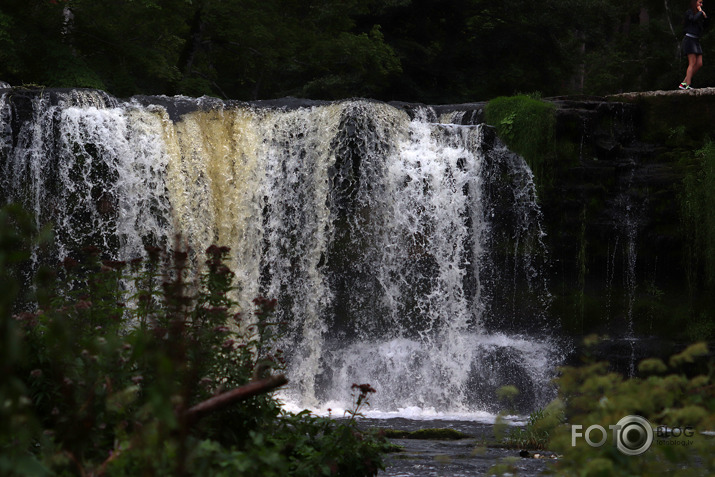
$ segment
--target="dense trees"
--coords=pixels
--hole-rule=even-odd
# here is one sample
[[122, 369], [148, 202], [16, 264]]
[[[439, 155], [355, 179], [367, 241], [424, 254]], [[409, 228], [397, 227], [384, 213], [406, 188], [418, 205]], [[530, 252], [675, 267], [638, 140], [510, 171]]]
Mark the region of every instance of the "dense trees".
[[[146, 93], [209, 95], [238, 99], [258, 99], [291, 95], [321, 99], [355, 96], [437, 103], [488, 99], [497, 95], [539, 91], [545, 95], [572, 93], [593, 94], [674, 87], [683, 78], [684, 60], [680, 56], [681, 19], [688, 2], [681, 0], [377, 0], [118, 0], [98, 2], [91, 0], [4, 0], [0, 6], [0, 78], [15, 85], [33, 83], [54, 86], [83, 86], [103, 88], [118, 96]], [[715, 69], [706, 62], [697, 79], [701, 86], [715, 80]], [[707, 37], [703, 46], [710, 51]]]

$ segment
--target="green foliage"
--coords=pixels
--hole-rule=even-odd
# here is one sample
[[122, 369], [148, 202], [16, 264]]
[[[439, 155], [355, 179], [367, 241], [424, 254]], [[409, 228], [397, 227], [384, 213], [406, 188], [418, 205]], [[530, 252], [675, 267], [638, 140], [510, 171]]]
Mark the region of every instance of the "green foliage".
[[496, 390], [496, 396], [499, 401], [511, 408], [513, 405], [514, 400], [515, 400], [519, 393], [519, 391], [516, 386], [510, 385], [506, 385], [501, 387]]
[[355, 96], [370, 96], [372, 92], [384, 89], [395, 76], [401, 72], [401, 65], [392, 48], [384, 43], [384, 37], [377, 24], [369, 33], [354, 34], [343, 32], [331, 41], [326, 41], [316, 45], [308, 51], [306, 56], [317, 59], [316, 77], [310, 80], [304, 85], [301, 96], [313, 98], [341, 98]]
[[[590, 476], [713, 475], [715, 460], [712, 450], [715, 442], [709, 433], [715, 426], [715, 362], [706, 344], [700, 341], [672, 356], [667, 364], [658, 358], [644, 359], [638, 366], [639, 377], [627, 379], [617, 373], [609, 371], [608, 363], [592, 361], [585, 357], [585, 364], [578, 367], [564, 367], [556, 381], [560, 395], [545, 408], [532, 412], [525, 427], [511, 429], [504, 433], [503, 444], [512, 448], [557, 451], [560, 457], [551, 465], [550, 474], [568, 476], [573, 475]], [[630, 415], [642, 416], [647, 419], [653, 428], [654, 439], [649, 449], [637, 456], [626, 455], [617, 449], [610, 426]], [[603, 446], [591, 447], [582, 436], [574, 437], [571, 430], [573, 425], [580, 425], [581, 435], [589, 426], [599, 425], [606, 429], [607, 438]], [[511, 472], [513, 463], [506, 462], [494, 467], [492, 472]], [[584, 341], [586, 350], [600, 341], [597, 336], [587, 336]], [[593, 431], [592, 440], [596, 441], [601, 438], [600, 431]], [[666, 433], [676, 428], [680, 429], [676, 435]], [[685, 428], [691, 429], [684, 435]]]
[[523, 156], [536, 176], [537, 183], [545, 182], [546, 163], [553, 154], [553, 149], [555, 128], [555, 106], [532, 96], [520, 95], [511, 97], [499, 97], [489, 101], [485, 109], [485, 121], [496, 128], [498, 135], [511, 150]]
[[[698, 295], [713, 296], [712, 292], [715, 288], [715, 144], [709, 142], [696, 153], [698, 162], [696, 166], [684, 177], [678, 196], [683, 227], [683, 235], [685, 242], [685, 265], [691, 297]], [[711, 293], [697, 294], [699, 290], [707, 290]]]
[[[597, 94], [670, 87], [683, 79], [672, 72], [684, 66], [677, 52], [682, 5], [668, 9], [673, 0], [632, 3], [613, 0], [450, 0], [444, 3], [407, 0], [376, 1], [270, 0], [232, 2], [209, 0], [120, 0], [101, 2], [90, 0], [4, 0], [0, 6], [0, 78], [13, 84], [36, 83], [51, 86], [101, 86], [118, 97], [136, 94], [206, 94], [244, 100], [290, 95], [334, 99], [360, 95], [378, 99], [440, 103], [470, 101], [535, 90], [551, 95], [579, 92]], [[708, 61], [697, 77], [705, 84], [714, 76]]]
[[0, 62], [9, 75], [17, 75], [21, 69], [21, 64], [18, 51], [16, 50], [15, 41], [12, 32], [13, 32], [14, 20], [11, 16], [7, 15], [0, 11]]
[[30, 235], [35, 233], [28, 218], [12, 208], [0, 209], [0, 283], [7, 292], [0, 301], [1, 360], [0, 391], [0, 472], [4, 475], [306, 475], [374, 475], [382, 466], [382, 454], [389, 446], [380, 434], [359, 429], [355, 420], [373, 390], [368, 384], [355, 385], [360, 392], [349, 420], [338, 421], [310, 416], [307, 411], [294, 416], [281, 410], [279, 402], [267, 392], [211, 409], [208, 415], [191, 414], [195, 405], [208, 403], [212, 397], [267, 377], [285, 368], [281, 350], [277, 349], [277, 323], [271, 319], [276, 300], [256, 299], [253, 314], [239, 314], [231, 296], [234, 274], [223, 264], [230, 250], [224, 247], [209, 247], [202, 273], [195, 272], [187, 251], [177, 250], [167, 255], [158, 248], [147, 247], [147, 257], [127, 263], [101, 259], [99, 250], [88, 246], [78, 258], [67, 258], [54, 274], [46, 272], [37, 284], [36, 308], [12, 315], [13, 299], [20, 289], [13, 270], [30, 255]]
[[84, 59], [76, 56], [69, 49], [59, 48], [48, 51], [46, 60], [58, 66], [51, 71], [47, 71], [42, 80], [44, 84], [61, 87], [75, 87], [101, 89], [107, 89], [107, 85], [102, 80], [96, 72], [88, 65]]
[[249, 475], [274, 476], [292, 475], [305, 477], [338, 475], [351, 476], [375, 475], [382, 466], [382, 456], [389, 447], [383, 436], [374, 431], [358, 429], [354, 422], [338, 422], [329, 418], [311, 416], [306, 410], [296, 415], [282, 413], [271, 433], [258, 433], [251, 430], [249, 442], [243, 449], [227, 448], [212, 440], [203, 440], [195, 446], [189, 459], [196, 475], [219, 476]]
[[[714, 390], [715, 364], [705, 343], [696, 343], [672, 357], [667, 365], [661, 360], [653, 358], [642, 361], [638, 368], [641, 377], [628, 379], [609, 371], [607, 363], [589, 362], [580, 367], [564, 367], [558, 380], [559, 398], [550, 405], [561, 407], [568, 423], [551, 426], [549, 448], [563, 455], [553, 469], [557, 475], [613, 475], [712, 475], [715, 468], [712, 437], [701, 433], [715, 429], [715, 397]], [[631, 456], [621, 453], [615, 446], [609, 426], [630, 415], [643, 416], [654, 426], [654, 440], [650, 448], [641, 455]], [[571, 425], [583, 425], [582, 431], [594, 424], [602, 426], [608, 431], [608, 439], [602, 447], [590, 447], [581, 436], [572, 446]], [[663, 430], [691, 426], [694, 434], [686, 436], [665, 437]], [[593, 440], [597, 440], [602, 436], [595, 431]]]
[[504, 445], [511, 448], [539, 450], [547, 449], [550, 442], [551, 436], [555, 429], [563, 423], [564, 418], [563, 409], [560, 405], [560, 402], [557, 401], [550, 404], [547, 408], [535, 410], [530, 414], [525, 427], [511, 428], [503, 441]]
[[46, 475], [44, 467], [27, 451], [33, 443], [33, 433], [39, 432], [39, 425], [31, 410], [31, 402], [28, 396], [28, 386], [20, 371], [25, 359], [25, 350], [22, 345], [20, 329], [15, 321], [10, 319], [15, 301], [20, 292], [16, 266], [30, 257], [30, 244], [37, 234], [30, 216], [15, 206], [0, 208], [0, 287], [2, 291], [0, 295], [0, 403], [0, 473], [4, 475]]

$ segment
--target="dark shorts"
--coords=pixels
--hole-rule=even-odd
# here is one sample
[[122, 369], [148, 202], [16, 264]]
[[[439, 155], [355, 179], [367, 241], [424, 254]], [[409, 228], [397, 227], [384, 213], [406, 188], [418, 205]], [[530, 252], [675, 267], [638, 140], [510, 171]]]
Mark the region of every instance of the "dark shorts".
[[703, 53], [702, 48], [698, 39], [686, 36], [685, 36], [682, 42], [682, 49], [684, 54], [687, 55], [691, 54], [702, 55]]

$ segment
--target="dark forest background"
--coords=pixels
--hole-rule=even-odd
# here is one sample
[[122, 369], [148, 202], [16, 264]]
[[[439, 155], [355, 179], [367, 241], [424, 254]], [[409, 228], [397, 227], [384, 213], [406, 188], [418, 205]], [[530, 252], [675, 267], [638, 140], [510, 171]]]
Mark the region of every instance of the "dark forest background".
[[[187, 0], [2, 0], [0, 7], [0, 79], [13, 85], [32, 84], [53, 87], [95, 87], [121, 97], [142, 94], [210, 95], [228, 99], [250, 100], [294, 96], [321, 100], [360, 96], [384, 100], [416, 101], [434, 104], [485, 100], [502, 95], [538, 92], [545, 96], [569, 94], [599, 95], [616, 92], [675, 88], [684, 76], [686, 61], [679, 51], [686, 0]], [[715, 40], [704, 38], [705, 66], [695, 77], [694, 87], [715, 85], [715, 65], [711, 67], [708, 52], [715, 52]]]

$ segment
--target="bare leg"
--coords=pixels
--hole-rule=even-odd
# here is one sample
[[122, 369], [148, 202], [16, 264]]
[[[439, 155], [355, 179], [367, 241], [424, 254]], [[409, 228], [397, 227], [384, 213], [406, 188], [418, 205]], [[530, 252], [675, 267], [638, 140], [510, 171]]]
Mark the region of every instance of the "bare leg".
[[701, 68], [703, 63], [702, 59], [702, 55], [688, 54], [688, 66], [685, 78], [683, 82], [689, 85], [691, 84], [693, 75]]

